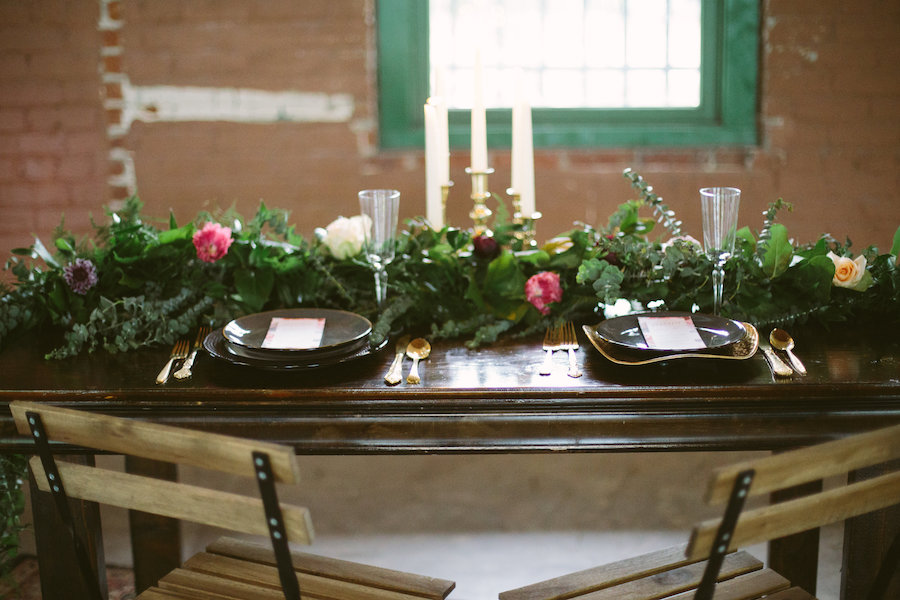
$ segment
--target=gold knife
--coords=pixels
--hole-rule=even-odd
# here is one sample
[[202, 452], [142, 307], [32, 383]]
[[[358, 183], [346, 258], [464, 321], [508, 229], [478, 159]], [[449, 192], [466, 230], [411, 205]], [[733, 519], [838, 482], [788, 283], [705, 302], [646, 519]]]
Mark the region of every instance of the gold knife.
[[397, 385], [402, 379], [402, 365], [406, 349], [410, 341], [410, 335], [405, 335], [397, 340], [395, 347], [395, 357], [387, 373], [384, 377], [385, 382], [390, 385]]

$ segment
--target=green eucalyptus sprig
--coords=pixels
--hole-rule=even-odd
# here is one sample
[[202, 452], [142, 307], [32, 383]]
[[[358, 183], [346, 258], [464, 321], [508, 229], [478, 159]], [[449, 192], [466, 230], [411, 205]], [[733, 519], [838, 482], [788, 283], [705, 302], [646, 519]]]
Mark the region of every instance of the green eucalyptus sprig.
[[682, 235], [681, 230], [682, 221], [675, 218], [675, 212], [663, 203], [663, 198], [656, 194], [652, 186], [648, 184], [642, 177], [630, 168], [626, 168], [623, 172], [623, 176], [631, 182], [632, 187], [640, 193], [641, 199], [645, 205], [650, 206], [656, 218], [656, 222], [660, 223], [668, 230], [672, 237], [677, 237]]

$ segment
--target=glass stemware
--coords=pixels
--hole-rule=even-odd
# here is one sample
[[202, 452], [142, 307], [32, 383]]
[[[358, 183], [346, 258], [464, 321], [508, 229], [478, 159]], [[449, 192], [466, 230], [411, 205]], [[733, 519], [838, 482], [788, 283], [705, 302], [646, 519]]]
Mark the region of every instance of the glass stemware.
[[741, 190], [733, 187], [714, 187], [700, 189], [705, 252], [714, 263], [712, 276], [714, 297], [713, 313], [718, 315], [722, 307], [724, 280], [724, 265], [734, 251]]
[[375, 285], [376, 299], [379, 307], [383, 306], [386, 299], [387, 287], [387, 279], [386, 266], [393, 260], [395, 252], [395, 241], [400, 194], [399, 190], [381, 189], [369, 189], [358, 192], [361, 214], [369, 218], [365, 228], [364, 250], [366, 257], [375, 270]]

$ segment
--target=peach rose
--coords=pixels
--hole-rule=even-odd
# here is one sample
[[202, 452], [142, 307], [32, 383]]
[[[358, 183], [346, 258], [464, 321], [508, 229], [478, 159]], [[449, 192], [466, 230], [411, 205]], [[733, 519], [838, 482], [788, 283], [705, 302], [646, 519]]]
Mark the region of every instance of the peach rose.
[[848, 288], [852, 288], [858, 284], [862, 278], [866, 268], [867, 263], [865, 257], [861, 255], [855, 259], [851, 259], [847, 257], [839, 257], [832, 252], [828, 252], [827, 256], [832, 260], [835, 266], [835, 273], [833, 279], [833, 285]]

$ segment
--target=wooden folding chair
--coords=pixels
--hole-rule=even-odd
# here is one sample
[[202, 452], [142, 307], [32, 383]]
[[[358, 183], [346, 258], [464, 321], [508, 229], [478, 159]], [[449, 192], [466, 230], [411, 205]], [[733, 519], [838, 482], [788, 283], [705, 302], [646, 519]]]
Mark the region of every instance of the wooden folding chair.
[[[34, 438], [37, 454], [28, 462], [40, 490], [51, 493], [72, 541], [86, 586], [98, 600], [103, 596], [83, 542], [75, 535], [67, 498], [76, 498], [213, 526], [243, 533], [268, 536], [271, 545], [221, 538], [171, 572], [137, 598], [143, 600], [215, 598], [221, 600], [282, 598], [289, 600], [304, 598], [380, 600], [441, 600], [455, 587], [454, 582], [292, 551], [287, 542], [310, 544], [314, 536], [307, 508], [279, 504], [274, 483], [297, 484], [299, 473], [293, 450], [284, 446], [27, 402], [16, 402], [9, 405], [19, 431]], [[55, 460], [49, 441], [177, 464], [185, 464], [256, 478], [260, 492], [259, 498]]]
[[[707, 599], [730, 600], [765, 598], [772, 600], [807, 600], [813, 597], [744, 551], [738, 548], [798, 533], [900, 503], [900, 471], [890, 471], [880, 476], [791, 500], [744, 511], [743, 506], [748, 497], [766, 494], [900, 458], [900, 425], [755, 460], [747, 461], [717, 470], [711, 478], [707, 500], [710, 505], [726, 505], [723, 517], [699, 523], [694, 527], [688, 544], [555, 578], [499, 594], [500, 600], [616, 600]], [[869, 598], [882, 598], [897, 568], [900, 540], [898, 536], [884, 559]]]

